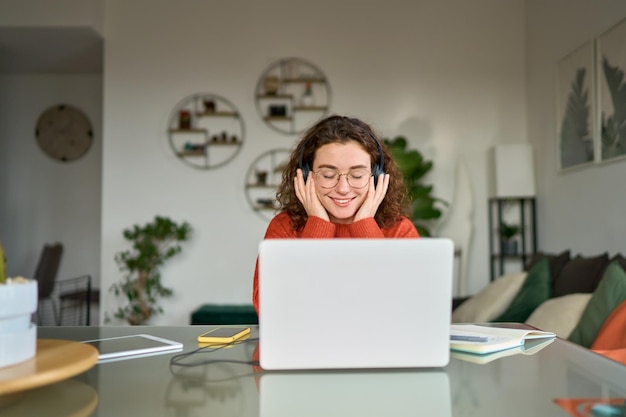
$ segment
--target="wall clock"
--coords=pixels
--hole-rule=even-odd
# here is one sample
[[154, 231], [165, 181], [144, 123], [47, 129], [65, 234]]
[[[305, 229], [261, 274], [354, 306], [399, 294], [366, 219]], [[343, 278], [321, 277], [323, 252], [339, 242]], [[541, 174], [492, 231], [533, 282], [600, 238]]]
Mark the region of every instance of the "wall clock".
[[80, 110], [69, 105], [61, 104], [52, 107], [44, 111], [37, 120], [35, 134], [39, 146], [46, 154], [54, 159], [61, 161], [71, 161], [80, 158], [88, 151], [93, 141], [93, 132], [91, 124], [86, 115]]

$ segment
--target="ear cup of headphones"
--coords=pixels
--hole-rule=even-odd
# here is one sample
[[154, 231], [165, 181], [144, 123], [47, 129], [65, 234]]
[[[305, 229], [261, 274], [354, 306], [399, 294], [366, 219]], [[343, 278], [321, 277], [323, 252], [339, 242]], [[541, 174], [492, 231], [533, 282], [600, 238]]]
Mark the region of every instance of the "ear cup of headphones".
[[300, 167], [302, 171], [304, 179], [305, 184], [311, 170], [309, 166], [310, 165], [305, 163], [300, 166]]
[[385, 173], [383, 168], [377, 163], [378, 164], [374, 164], [373, 171], [372, 173], [374, 178], [374, 185], [376, 188], [378, 180], [378, 179], [380, 175]]
[[303, 146], [300, 153], [299, 162], [299, 167], [302, 171], [305, 184], [306, 183], [308, 176], [311, 171], [311, 168], [309, 164], [304, 162], [303, 158], [304, 156], [304, 148]]
[[372, 173], [374, 177], [374, 186], [377, 187], [378, 178], [381, 174], [385, 174], [384, 165], [384, 156], [383, 149], [381, 143], [376, 136], [370, 133], [370, 135], [375, 142], [378, 146], [379, 154], [379, 163], [374, 164]]

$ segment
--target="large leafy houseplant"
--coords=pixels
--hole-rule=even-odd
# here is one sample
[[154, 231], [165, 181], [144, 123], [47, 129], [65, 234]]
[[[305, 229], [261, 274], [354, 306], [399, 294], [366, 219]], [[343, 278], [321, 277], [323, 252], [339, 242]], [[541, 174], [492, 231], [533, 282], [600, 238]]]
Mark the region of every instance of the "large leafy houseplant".
[[440, 206], [447, 206], [447, 203], [441, 199], [433, 196], [433, 185], [428, 185], [423, 183], [423, 177], [433, 169], [433, 162], [425, 159], [421, 153], [417, 150], [411, 149], [407, 149], [407, 140], [402, 136], [398, 136], [392, 140], [384, 138], [384, 142], [391, 152], [394, 159], [397, 163], [403, 175], [411, 201], [411, 207], [410, 218], [417, 229], [419, 234], [424, 237], [431, 236], [431, 229], [433, 222], [441, 217], [442, 213]]
[[156, 216], [153, 221], [142, 226], [136, 225], [123, 231], [124, 238], [132, 243], [132, 248], [115, 254], [115, 259], [119, 268], [125, 275], [122, 281], [111, 286], [111, 290], [119, 297], [124, 296], [128, 302], [114, 313], [114, 317], [125, 320], [132, 325], [138, 325], [143, 324], [154, 315], [164, 311], [158, 304], [158, 297], [168, 297], [173, 294], [173, 290], [162, 285], [159, 269], [169, 259], [182, 251], [181, 243], [190, 238], [191, 226], [186, 222], [179, 224], [166, 217]]

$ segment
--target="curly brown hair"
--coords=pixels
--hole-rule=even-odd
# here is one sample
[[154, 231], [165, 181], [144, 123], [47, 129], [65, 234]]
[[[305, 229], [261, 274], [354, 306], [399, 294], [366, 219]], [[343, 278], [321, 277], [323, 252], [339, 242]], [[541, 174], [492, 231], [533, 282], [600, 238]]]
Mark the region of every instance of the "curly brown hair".
[[402, 217], [407, 215], [410, 202], [402, 173], [387, 147], [377, 137], [370, 126], [361, 120], [338, 115], [332, 115], [321, 120], [307, 130], [291, 153], [288, 161], [284, 168], [281, 182], [276, 195], [279, 206], [279, 211], [285, 212], [290, 216], [294, 230], [302, 230], [309, 216], [295, 194], [294, 183], [296, 172], [302, 162], [312, 167], [317, 150], [323, 146], [332, 143], [341, 143], [356, 142], [370, 155], [372, 163], [371, 171], [374, 171], [374, 164], [380, 164], [380, 152], [382, 148], [384, 170], [390, 177], [388, 190], [374, 217], [380, 228], [389, 228]]

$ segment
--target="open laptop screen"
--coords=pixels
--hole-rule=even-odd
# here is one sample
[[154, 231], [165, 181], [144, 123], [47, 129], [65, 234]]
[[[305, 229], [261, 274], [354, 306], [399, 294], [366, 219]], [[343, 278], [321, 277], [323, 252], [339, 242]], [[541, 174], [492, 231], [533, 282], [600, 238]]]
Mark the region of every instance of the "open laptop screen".
[[451, 309], [453, 258], [453, 244], [451, 240], [439, 238], [415, 239], [278, 239], [261, 241], [259, 248], [259, 305], [260, 356], [261, 366], [266, 369], [323, 369], [425, 367], [445, 366], [449, 360], [449, 332]]

